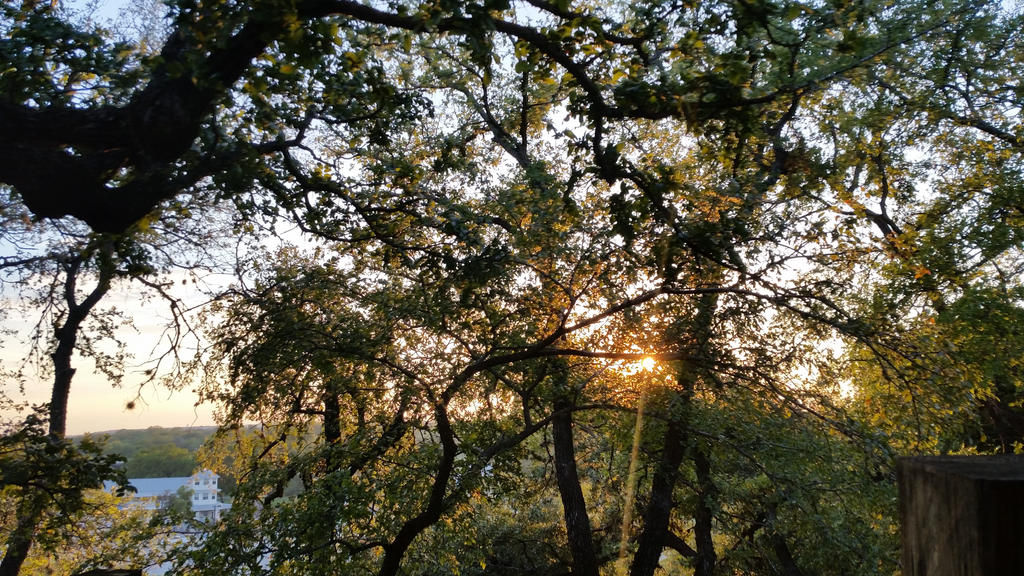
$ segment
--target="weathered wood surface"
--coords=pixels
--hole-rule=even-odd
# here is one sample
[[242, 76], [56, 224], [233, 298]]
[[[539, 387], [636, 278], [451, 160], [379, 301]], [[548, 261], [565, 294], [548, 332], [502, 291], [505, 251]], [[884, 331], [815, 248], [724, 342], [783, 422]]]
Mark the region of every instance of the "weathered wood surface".
[[911, 457], [901, 459], [897, 466], [902, 529], [903, 553], [903, 576], [1024, 576], [1024, 456], [955, 456], [950, 457]]

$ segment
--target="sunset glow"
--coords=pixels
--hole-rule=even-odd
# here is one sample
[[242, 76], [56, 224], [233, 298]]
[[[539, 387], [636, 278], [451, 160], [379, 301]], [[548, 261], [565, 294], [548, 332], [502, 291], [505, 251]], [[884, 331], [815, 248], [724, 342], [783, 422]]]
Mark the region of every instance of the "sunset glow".
[[641, 366], [644, 371], [650, 372], [654, 369], [656, 362], [653, 357], [644, 357], [641, 361]]

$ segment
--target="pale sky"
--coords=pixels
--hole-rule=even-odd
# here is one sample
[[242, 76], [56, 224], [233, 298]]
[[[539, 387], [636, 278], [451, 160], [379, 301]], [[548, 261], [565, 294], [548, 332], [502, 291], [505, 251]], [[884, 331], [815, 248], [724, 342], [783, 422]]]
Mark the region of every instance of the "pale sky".
[[172, 391], [152, 385], [143, 389], [140, 401], [136, 401], [133, 411], [126, 408], [127, 403], [136, 398], [136, 387], [127, 383], [132, 379], [127, 378], [125, 387], [118, 389], [112, 388], [104, 376], [87, 372], [84, 366], [79, 368], [72, 386], [67, 425], [68, 434], [72, 435], [121, 429], [147, 428], [152, 426], [171, 427], [206, 426], [214, 425], [211, 406], [195, 406], [195, 395], [188, 391]]
[[[77, 371], [73, 380], [69, 403], [67, 430], [70, 435], [129, 428], [207, 426], [214, 424], [211, 405], [196, 407], [196, 397], [187, 384], [183, 390], [173, 391], [156, 384], [148, 384], [139, 392], [138, 385], [145, 380], [143, 363], [152, 357], [168, 316], [166, 304], [154, 299], [147, 302], [138, 300], [138, 285], [130, 285], [119, 291], [113, 291], [101, 302], [101, 306], [115, 306], [133, 319], [135, 330], [126, 327], [119, 332], [118, 338], [127, 343], [133, 358], [128, 361], [121, 388], [115, 388], [105, 375], [97, 372], [93, 361], [76, 353], [71, 360]], [[30, 370], [23, 395], [15, 387], [8, 385], [5, 392], [11, 399], [35, 404], [49, 401], [53, 382], [48, 377], [35, 375]], [[27, 351], [18, 338], [4, 337], [0, 345], [0, 360], [6, 368], [14, 368]], [[13, 311], [2, 320], [3, 328], [18, 330], [23, 337], [36, 319], [33, 314], [20, 314]], [[134, 400], [134, 409], [128, 411], [127, 404]]]

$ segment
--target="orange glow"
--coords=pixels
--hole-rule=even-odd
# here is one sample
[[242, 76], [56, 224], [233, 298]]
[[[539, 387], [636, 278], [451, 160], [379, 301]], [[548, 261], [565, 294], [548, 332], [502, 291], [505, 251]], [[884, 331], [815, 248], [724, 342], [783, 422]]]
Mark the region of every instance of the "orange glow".
[[641, 366], [644, 371], [650, 372], [654, 369], [656, 362], [653, 357], [644, 357], [641, 361]]

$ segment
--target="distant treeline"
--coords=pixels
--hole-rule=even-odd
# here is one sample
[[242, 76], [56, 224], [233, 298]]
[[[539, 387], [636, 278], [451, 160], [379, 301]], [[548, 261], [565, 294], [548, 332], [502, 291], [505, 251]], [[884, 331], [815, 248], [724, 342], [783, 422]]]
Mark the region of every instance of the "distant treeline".
[[136, 478], [190, 476], [197, 467], [196, 455], [198, 449], [215, 430], [215, 427], [186, 427], [164, 428], [155, 426], [146, 429], [120, 430], [90, 434], [94, 437], [107, 437], [106, 452], [123, 456], [128, 478]]

